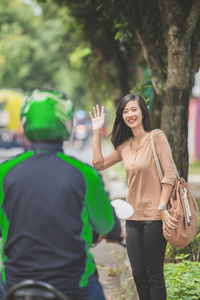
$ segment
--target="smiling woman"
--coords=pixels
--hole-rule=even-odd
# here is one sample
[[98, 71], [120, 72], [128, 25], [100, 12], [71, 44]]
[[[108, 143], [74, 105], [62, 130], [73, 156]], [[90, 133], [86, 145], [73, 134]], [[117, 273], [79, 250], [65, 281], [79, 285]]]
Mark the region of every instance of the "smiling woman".
[[161, 229], [167, 231], [171, 228], [176, 228], [176, 220], [170, 216], [167, 210], [165, 209], [176, 177], [176, 171], [173, 163], [171, 151], [165, 134], [161, 131], [157, 130], [154, 136], [154, 144], [163, 170], [164, 176], [162, 183], [162, 190], [153, 155], [151, 145], [151, 130], [149, 112], [144, 99], [138, 95], [130, 94], [122, 98], [117, 107], [116, 112], [116, 116], [111, 136], [111, 140], [115, 149], [103, 158], [101, 147], [101, 130], [105, 120], [104, 107], [100, 109], [98, 105], [93, 108], [94, 117], [90, 111], [93, 131], [93, 166], [100, 171], [108, 168], [122, 160], [127, 174], [128, 184], [128, 192], [126, 201], [134, 207], [134, 214], [126, 220], [127, 240], [127, 248], [128, 254], [131, 264], [134, 280], [136, 284], [140, 300], [166, 300], [166, 291], [163, 270], [166, 242]]
[[127, 103], [124, 109], [123, 114], [123, 119], [127, 126], [128, 126], [131, 128], [135, 128], [141, 126], [143, 127], [142, 122], [142, 112], [138, 104], [137, 100], [133, 101], [131, 101]]
[[[132, 137], [136, 138], [135, 137], [132, 129], [138, 127], [143, 133], [143, 135], [151, 131], [150, 119], [149, 115], [149, 111], [145, 101], [141, 96], [137, 95], [130, 94], [122, 98], [117, 107], [115, 120], [113, 128], [111, 135], [111, 140], [113, 144], [115, 149], [121, 144], [128, 139]], [[130, 123], [130, 118], [132, 120]]]

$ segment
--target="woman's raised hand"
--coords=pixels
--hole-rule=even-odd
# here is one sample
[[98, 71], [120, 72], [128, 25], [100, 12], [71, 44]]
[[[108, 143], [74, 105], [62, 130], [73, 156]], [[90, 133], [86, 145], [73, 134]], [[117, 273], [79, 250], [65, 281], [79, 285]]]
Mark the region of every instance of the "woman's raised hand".
[[96, 105], [96, 109], [95, 107], [93, 107], [94, 117], [90, 111], [89, 113], [92, 123], [92, 127], [93, 131], [96, 131], [101, 130], [104, 124], [105, 120], [104, 106], [102, 106], [101, 111], [100, 113], [99, 105]]

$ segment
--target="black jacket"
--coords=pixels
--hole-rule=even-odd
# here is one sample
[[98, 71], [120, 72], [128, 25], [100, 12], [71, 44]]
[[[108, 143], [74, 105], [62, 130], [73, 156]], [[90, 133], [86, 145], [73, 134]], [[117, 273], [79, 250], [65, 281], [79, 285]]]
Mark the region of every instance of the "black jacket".
[[102, 181], [97, 171], [92, 167], [64, 154], [61, 146], [56, 144], [40, 143], [33, 143], [28, 151], [0, 165], [0, 188], [1, 220], [3, 249], [2, 256], [3, 265], [2, 272], [2, 279], [9, 287], [18, 282], [27, 279], [34, 279], [48, 282], [62, 291], [72, 288], [85, 286], [90, 275], [94, 273], [95, 267], [92, 256], [89, 252], [92, 241], [92, 230], [102, 234], [110, 233], [110, 238], [118, 238], [121, 232], [120, 223], [113, 212], [106, 192], [103, 187]]

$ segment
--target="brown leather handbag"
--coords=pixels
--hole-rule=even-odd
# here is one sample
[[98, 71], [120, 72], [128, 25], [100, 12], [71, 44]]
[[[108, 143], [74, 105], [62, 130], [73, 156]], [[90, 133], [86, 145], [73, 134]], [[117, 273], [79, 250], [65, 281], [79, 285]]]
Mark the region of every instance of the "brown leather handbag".
[[[170, 235], [165, 235], [164, 233], [165, 238], [171, 246], [179, 248], [183, 248], [187, 246], [193, 239], [197, 233], [197, 227], [199, 211], [198, 205], [195, 199], [191, 193], [189, 189], [188, 184], [184, 179], [180, 177], [177, 170], [177, 177], [167, 205], [167, 209], [170, 215], [178, 220], [178, 227], [175, 229], [170, 229]], [[154, 130], [151, 135], [151, 144], [156, 164], [161, 183], [163, 176], [159, 160], [156, 153], [154, 144], [153, 140], [153, 136]]]

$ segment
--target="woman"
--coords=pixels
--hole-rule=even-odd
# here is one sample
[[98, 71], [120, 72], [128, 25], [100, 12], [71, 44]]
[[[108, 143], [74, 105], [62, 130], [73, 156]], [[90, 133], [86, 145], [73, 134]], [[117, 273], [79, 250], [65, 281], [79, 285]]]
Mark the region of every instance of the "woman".
[[166, 209], [166, 206], [169, 199], [176, 176], [176, 171], [174, 166], [170, 147], [166, 137], [162, 131], [158, 130], [154, 133], [154, 143], [164, 176], [161, 186], [151, 146], [151, 130], [149, 112], [146, 104], [144, 100], [141, 96], [130, 94], [122, 98], [117, 107], [115, 121], [111, 135], [111, 139], [114, 149], [111, 153], [103, 157], [101, 149], [101, 130], [105, 120], [104, 107], [100, 110], [98, 105], [93, 108], [94, 116], [89, 112], [93, 129], [93, 166], [100, 171], [112, 166], [122, 160], [127, 174], [128, 184], [128, 189], [127, 200], [134, 208], [134, 215], [126, 221], [127, 239], [127, 249], [132, 269], [133, 276], [135, 281], [140, 300], [166, 300], [166, 291], [163, 270], [164, 259], [166, 246], [166, 241], [161, 230], [168, 232], [169, 227], [175, 229], [177, 226], [177, 220], [171, 217]]

